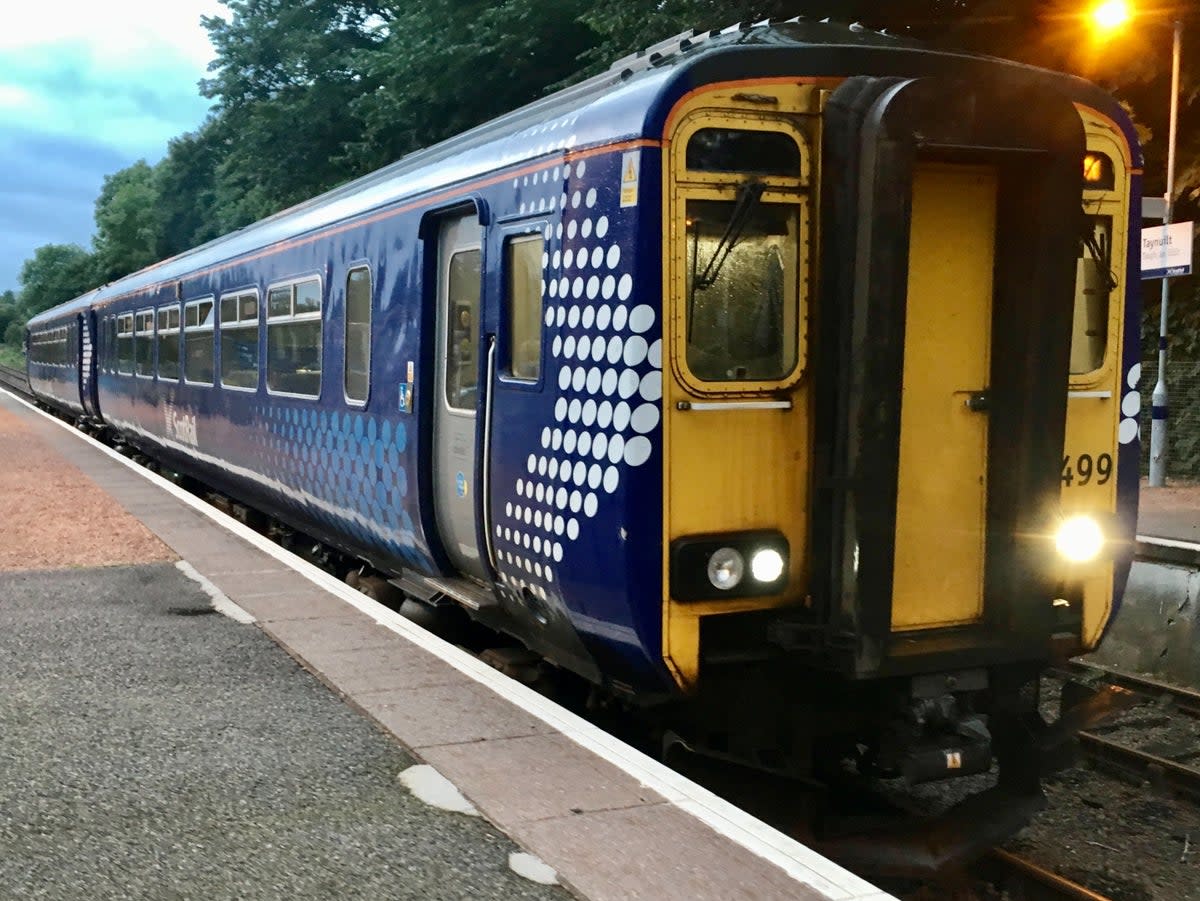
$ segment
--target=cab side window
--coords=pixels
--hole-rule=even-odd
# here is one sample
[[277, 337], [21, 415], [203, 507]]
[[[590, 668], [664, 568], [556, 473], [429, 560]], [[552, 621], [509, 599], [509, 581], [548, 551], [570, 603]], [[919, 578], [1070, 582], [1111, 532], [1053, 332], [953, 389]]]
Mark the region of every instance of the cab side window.
[[542, 259], [544, 251], [544, 238], [539, 234], [512, 238], [506, 245], [505, 262], [507, 277], [506, 282], [508, 305], [508, 348], [509, 374], [516, 379], [535, 381], [540, 376], [543, 317], [541, 289]]

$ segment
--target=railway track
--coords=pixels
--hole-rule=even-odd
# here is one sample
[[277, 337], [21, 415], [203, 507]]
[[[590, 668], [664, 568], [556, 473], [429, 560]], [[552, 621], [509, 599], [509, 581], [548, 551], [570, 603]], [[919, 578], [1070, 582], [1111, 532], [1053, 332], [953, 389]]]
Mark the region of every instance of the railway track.
[[1022, 856], [996, 848], [977, 865], [973, 873], [991, 883], [1003, 892], [1005, 897], [1020, 901], [1109, 901], [1108, 897], [1093, 891]]
[[1079, 661], [1071, 661], [1063, 669], [1072, 674], [1113, 684], [1149, 697], [1166, 700], [1179, 712], [1192, 717], [1200, 718], [1200, 691], [1172, 685], [1145, 677], [1128, 674], [1106, 667]]
[[[1119, 776], [1150, 784], [1196, 803], [1200, 803], [1200, 770], [1182, 761], [1200, 758], [1195, 750], [1186, 750], [1172, 757], [1137, 748], [1089, 730], [1078, 733], [1080, 749], [1088, 759], [1100, 767]], [[1176, 712], [1191, 718], [1200, 718], [1200, 692], [1092, 664], [1073, 661], [1063, 668], [1064, 675], [1081, 677], [1090, 682], [1099, 682], [1121, 687], [1134, 692], [1157, 704], [1164, 713]]]
[[29, 387], [24, 370], [4, 365], [0, 365], [0, 385], [13, 389], [28, 397]]

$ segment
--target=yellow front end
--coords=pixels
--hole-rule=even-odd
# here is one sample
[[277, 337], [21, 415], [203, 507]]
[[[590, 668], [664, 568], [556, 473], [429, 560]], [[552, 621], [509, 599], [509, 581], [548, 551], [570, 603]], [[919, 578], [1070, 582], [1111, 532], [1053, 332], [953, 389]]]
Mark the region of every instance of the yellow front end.
[[[807, 345], [815, 255], [813, 217], [818, 205], [815, 184], [820, 89], [791, 82], [722, 85], [687, 98], [673, 113], [664, 152], [667, 261], [664, 290], [668, 311], [670, 368], [664, 366], [665, 470], [664, 547], [670, 549], [690, 539], [742, 555], [742, 570], [733, 589], [717, 589], [700, 581], [689, 591], [671, 579], [672, 551], [664, 554], [664, 584], [672, 587], [663, 609], [664, 657], [681, 687], [695, 687], [700, 669], [700, 624], [703, 617], [794, 604], [805, 596], [813, 428]], [[766, 569], [753, 556], [765, 547], [770, 565], [778, 552], [783, 572]]]

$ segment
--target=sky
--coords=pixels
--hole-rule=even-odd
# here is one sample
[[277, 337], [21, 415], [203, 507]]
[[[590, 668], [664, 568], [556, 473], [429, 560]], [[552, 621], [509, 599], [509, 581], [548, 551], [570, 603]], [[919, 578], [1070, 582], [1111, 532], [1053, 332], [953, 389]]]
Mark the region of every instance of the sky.
[[76, 243], [90, 249], [94, 204], [105, 176], [144, 158], [153, 165], [165, 155], [168, 139], [199, 127], [211, 103], [200, 95], [197, 85], [214, 53], [199, 19], [203, 15], [230, 15], [217, 0], [66, 0], [46, 9], [26, 2], [6, 12], [0, 35], [0, 290], [17, 289], [21, 264], [42, 243]]

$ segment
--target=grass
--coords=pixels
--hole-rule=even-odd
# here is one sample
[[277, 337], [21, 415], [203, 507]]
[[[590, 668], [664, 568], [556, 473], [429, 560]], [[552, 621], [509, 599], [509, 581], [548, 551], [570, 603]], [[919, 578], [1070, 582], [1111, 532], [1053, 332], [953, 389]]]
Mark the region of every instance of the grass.
[[25, 361], [24, 354], [19, 350], [7, 345], [0, 344], [0, 364], [16, 368], [24, 369], [25, 365]]

